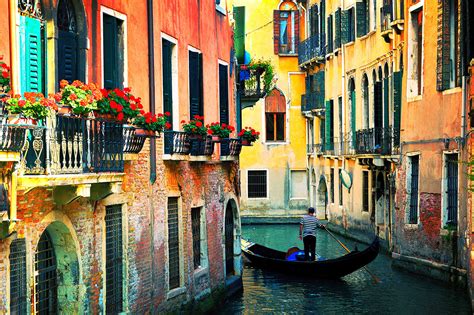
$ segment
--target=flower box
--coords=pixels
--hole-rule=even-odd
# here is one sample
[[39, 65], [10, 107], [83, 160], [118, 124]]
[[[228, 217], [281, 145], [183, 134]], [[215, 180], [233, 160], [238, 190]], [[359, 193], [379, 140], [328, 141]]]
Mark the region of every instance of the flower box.
[[144, 137], [155, 137], [156, 135], [155, 131], [151, 130], [149, 130], [141, 128], [136, 128], [135, 131], [135, 136]]

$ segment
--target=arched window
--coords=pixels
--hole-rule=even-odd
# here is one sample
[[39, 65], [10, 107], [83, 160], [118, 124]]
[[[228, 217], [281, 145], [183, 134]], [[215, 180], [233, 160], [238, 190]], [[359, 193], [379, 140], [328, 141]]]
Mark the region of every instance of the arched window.
[[369, 117], [370, 119], [369, 106], [369, 85], [368, 78], [366, 74], [364, 74], [362, 80], [362, 88], [363, 108], [363, 129], [368, 129], [370, 124]]
[[383, 75], [382, 69], [380, 66], [377, 72], [378, 72], [378, 77], [377, 75], [376, 80], [374, 83], [374, 129], [378, 129], [383, 127], [383, 87], [382, 83]]
[[285, 141], [285, 135], [286, 113], [286, 102], [285, 97], [282, 92], [277, 89], [273, 89], [265, 99], [265, 110], [266, 132], [266, 141]]
[[296, 54], [299, 36], [299, 12], [296, 4], [292, 1], [285, 1], [280, 4], [279, 10], [274, 11], [274, 34], [278, 34], [278, 37], [274, 35], [274, 48], [275, 54]]
[[59, 0], [57, 12], [58, 42], [58, 86], [60, 80], [64, 79], [70, 82], [79, 79], [78, 74], [78, 61], [77, 63], [78, 55], [78, 45], [77, 41], [78, 37], [77, 30], [77, 24], [75, 10], [71, 0]]
[[350, 105], [351, 118], [350, 119], [352, 144], [355, 145], [356, 122], [356, 113], [357, 109], [356, 104], [356, 99], [355, 82], [353, 77], [349, 81], [348, 89], [349, 93], [348, 97]]

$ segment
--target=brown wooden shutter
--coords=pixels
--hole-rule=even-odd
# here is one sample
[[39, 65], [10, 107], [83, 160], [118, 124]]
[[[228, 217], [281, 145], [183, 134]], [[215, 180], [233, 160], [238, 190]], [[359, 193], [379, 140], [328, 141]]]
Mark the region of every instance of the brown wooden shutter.
[[265, 99], [265, 111], [268, 113], [285, 113], [286, 111], [285, 97], [284, 96], [279, 90], [275, 89], [273, 89]]
[[274, 36], [274, 52], [275, 54], [279, 54], [279, 46], [280, 28], [280, 11], [278, 10], [274, 10]]
[[297, 11], [294, 11], [294, 23], [295, 39], [294, 37], [295, 45], [295, 51], [296, 55], [298, 53], [299, 37], [300, 19], [299, 11], [295, 10]]

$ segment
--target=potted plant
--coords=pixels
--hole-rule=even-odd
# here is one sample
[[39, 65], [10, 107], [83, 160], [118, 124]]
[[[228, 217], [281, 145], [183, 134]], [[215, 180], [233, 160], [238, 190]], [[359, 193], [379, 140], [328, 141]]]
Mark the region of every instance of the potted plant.
[[188, 134], [190, 139], [201, 139], [207, 135], [208, 133], [207, 129], [203, 122], [204, 121], [204, 117], [203, 116], [195, 115], [192, 119], [187, 122], [184, 120], [181, 121], [182, 127], [184, 131]]
[[160, 113], [156, 115], [149, 112], [145, 112], [142, 110], [139, 115], [134, 118], [133, 123], [135, 127], [136, 125], [135, 135], [140, 136], [146, 136], [150, 137], [155, 136], [157, 132], [159, 137], [161, 132], [165, 129], [171, 128], [171, 124], [167, 121], [169, 114], [167, 111], [168, 116]]
[[60, 114], [67, 114], [71, 112], [75, 115], [84, 116], [88, 116], [92, 111], [97, 109], [97, 102], [103, 98], [102, 94], [95, 84], [93, 83], [86, 84], [78, 80], [73, 81], [71, 85], [65, 80], [61, 80], [60, 85], [61, 91], [55, 95], [55, 99], [65, 108], [59, 111]]
[[131, 88], [125, 88], [122, 90], [117, 88], [109, 91], [101, 88], [102, 99], [97, 102], [98, 108], [95, 112], [95, 116], [107, 119], [115, 119], [124, 123], [132, 121], [137, 117], [143, 108], [140, 97], [135, 97], [131, 92]]
[[272, 90], [275, 83], [275, 75], [273, 66], [270, 60], [261, 59], [257, 60], [251, 60], [248, 66], [248, 70], [255, 72], [258, 78], [259, 78], [262, 73], [263, 75], [264, 93], [267, 94]]
[[36, 120], [42, 120], [49, 116], [52, 111], [56, 111], [58, 108], [56, 103], [53, 97], [45, 98], [42, 93], [30, 92], [25, 92], [23, 98], [19, 95], [16, 95], [6, 101], [6, 108], [10, 115], [18, 115], [15, 117], [10, 117], [10, 123], [19, 124], [36, 124]]
[[0, 78], [0, 92], [1, 94], [5, 94], [9, 93], [11, 88], [10, 85], [10, 68], [7, 64], [2, 61], [4, 56], [0, 56], [0, 69], [1, 73]]
[[250, 127], [246, 127], [240, 131], [238, 135], [241, 139], [242, 145], [247, 146], [251, 146], [253, 142], [255, 142], [259, 137], [260, 133], [254, 129]]
[[226, 123], [220, 124], [219, 122], [215, 122], [208, 125], [205, 127], [208, 128], [208, 134], [212, 136], [212, 140], [216, 142], [220, 141], [223, 138], [228, 138], [231, 132], [235, 130], [233, 126], [225, 124]]

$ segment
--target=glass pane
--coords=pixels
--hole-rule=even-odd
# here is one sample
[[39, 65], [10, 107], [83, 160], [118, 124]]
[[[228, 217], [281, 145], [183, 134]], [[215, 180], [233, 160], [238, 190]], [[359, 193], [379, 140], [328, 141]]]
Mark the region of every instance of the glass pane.
[[273, 141], [275, 140], [274, 135], [274, 114], [270, 113], [267, 113], [266, 116], [266, 140], [269, 141]]
[[285, 114], [283, 113], [274, 114], [276, 115], [276, 120], [277, 136], [276, 140], [285, 140]]

